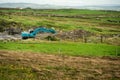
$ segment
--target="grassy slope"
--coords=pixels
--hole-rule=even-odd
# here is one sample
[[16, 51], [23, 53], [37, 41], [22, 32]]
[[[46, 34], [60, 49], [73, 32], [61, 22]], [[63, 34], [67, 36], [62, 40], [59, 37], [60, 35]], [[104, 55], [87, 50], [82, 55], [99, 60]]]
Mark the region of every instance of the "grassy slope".
[[9, 42], [5, 44], [4, 43], [0, 43], [0, 49], [3, 50], [21, 51], [25, 51], [26, 53], [26, 51], [35, 52], [43, 53], [52, 54], [60, 54], [71, 55], [80, 56], [78, 55], [94, 56], [116, 56], [116, 52], [117, 50], [117, 55], [119, 55], [120, 53], [119, 53], [120, 48], [119, 46], [115, 46], [103, 44], [91, 44], [77, 43], [61, 42], [57, 42], [51, 43], [47, 42], [39, 43], [15, 43]]
[[[120, 33], [119, 27], [120, 23], [109, 22], [106, 20], [114, 20], [118, 21], [120, 20], [119, 16], [118, 18], [120, 12], [112, 11], [105, 11], [89, 10], [75, 10], [69, 9], [71, 10], [0, 10], [1, 12], [10, 13], [11, 13], [10, 16], [0, 16], [1, 19], [4, 19], [8, 21], [14, 21], [20, 23], [21, 23], [24, 25], [20, 27], [25, 27], [25, 26], [27, 27], [40, 26], [55, 27], [55, 28], [67, 30], [80, 29], [86, 30], [92, 32], [107, 34]], [[56, 17], [52, 17], [36, 16], [32, 15], [35, 14], [53, 14], [60, 15], [75, 16], [79, 15], [80, 16], [85, 16], [82, 18], [72, 18]], [[27, 16], [13, 15], [11, 14], [16, 12], [17, 14], [17, 12], [23, 14], [28, 14]], [[100, 17], [99, 19], [95, 19], [98, 17]], [[8, 18], [11, 17], [10, 19]]]

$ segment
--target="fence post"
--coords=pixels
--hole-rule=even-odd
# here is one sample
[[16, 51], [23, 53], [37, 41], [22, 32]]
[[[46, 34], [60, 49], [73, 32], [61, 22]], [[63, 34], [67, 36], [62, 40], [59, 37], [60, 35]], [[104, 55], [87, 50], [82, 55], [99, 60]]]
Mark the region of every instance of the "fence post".
[[103, 43], [103, 35], [101, 35], [100, 38], [101, 43]]
[[84, 30], [83, 35], [83, 40], [86, 44], [87, 42], [87, 34]]

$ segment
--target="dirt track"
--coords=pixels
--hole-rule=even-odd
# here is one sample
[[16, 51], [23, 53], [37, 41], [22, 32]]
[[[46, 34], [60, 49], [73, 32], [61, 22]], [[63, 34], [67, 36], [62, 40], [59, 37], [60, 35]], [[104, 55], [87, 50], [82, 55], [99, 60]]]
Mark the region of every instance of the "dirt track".
[[[9, 64], [13, 65], [17, 65], [19, 64], [25, 67], [28, 67], [32, 69], [32, 72], [36, 73], [37, 77], [37, 79], [30, 79], [33, 80], [120, 80], [120, 58], [118, 57], [84, 57], [74, 57], [70, 56], [56, 55], [54, 55], [43, 54], [33, 53], [17, 52], [9, 51], [0, 51], [0, 64], [8, 65]], [[45, 78], [41, 77], [43, 76], [47, 78]]]

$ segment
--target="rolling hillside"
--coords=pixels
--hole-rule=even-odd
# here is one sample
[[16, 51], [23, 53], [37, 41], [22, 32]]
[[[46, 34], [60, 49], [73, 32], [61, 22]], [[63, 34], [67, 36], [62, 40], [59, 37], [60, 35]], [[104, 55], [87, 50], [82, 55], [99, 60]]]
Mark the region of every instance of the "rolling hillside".
[[108, 5], [94, 5], [90, 6], [92, 5], [88, 5], [82, 6], [84, 5], [80, 6], [62, 6], [56, 5], [44, 4], [40, 5], [42, 4], [27, 3], [0, 3], [0, 7], [5, 8], [26, 8], [30, 7], [28, 8], [39, 9], [85, 9], [98, 10], [113, 10], [117, 11], [115, 10], [120, 11], [120, 5], [116, 5], [112, 4]]

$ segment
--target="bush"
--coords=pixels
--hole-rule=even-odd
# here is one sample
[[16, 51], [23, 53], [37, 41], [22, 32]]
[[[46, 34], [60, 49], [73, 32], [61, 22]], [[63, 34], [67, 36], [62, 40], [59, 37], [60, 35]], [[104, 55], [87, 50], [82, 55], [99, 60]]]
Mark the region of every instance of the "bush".
[[59, 41], [59, 39], [54, 36], [47, 36], [45, 39], [52, 41]]
[[10, 28], [19, 28], [23, 26], [21, 23], [18, 23], [14, 21], [9, 21], [4, 19], [0, 19], [0, 32], [2, 32], [7, 29]]

